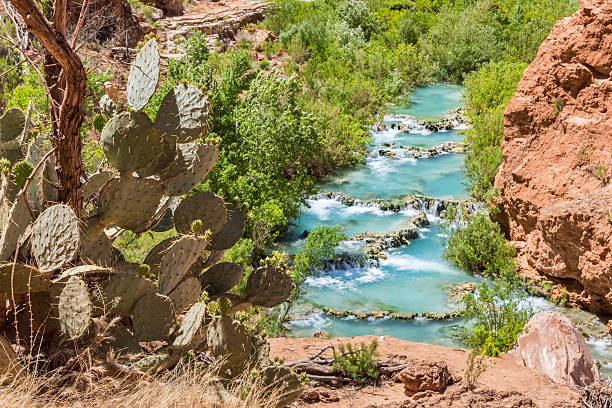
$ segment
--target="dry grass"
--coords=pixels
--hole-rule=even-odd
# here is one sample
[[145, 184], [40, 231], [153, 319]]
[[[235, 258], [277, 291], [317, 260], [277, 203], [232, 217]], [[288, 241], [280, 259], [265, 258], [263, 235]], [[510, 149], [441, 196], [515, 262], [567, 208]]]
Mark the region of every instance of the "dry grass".
[[27, 375], [7, 386], [0, 387], [0, 407], [5, 408], [86, 408], [110, 407], [117, 408], [166, 408], [218, 408], [243, 408], [274, 407], [276, 398], [272, 396], [265, 396], [261, 386], [247, 386], [246, 377], [235, 380], [228, 386], [229, 392], [219, 390], [221, 381], [210, 368], [200, 369], [182, 366], [159, 377], [143, 377], [120, 380], [104, 377], [86, 389], [78, 390], [72, 387], [57, 390], [55, 374], [48, 374], [39, 376]]

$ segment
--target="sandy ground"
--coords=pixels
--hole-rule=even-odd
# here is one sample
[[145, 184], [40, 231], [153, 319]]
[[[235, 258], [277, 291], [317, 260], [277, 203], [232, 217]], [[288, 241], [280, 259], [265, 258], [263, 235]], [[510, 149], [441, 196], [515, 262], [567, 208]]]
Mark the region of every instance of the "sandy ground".
[[[468, 353], [464, 350], [410, 342], [391, 337], [359, 336], [360, 337], [325, 339], [319, 338], [276, 338], [270, 339], [272, 359], [277, 357], [286, 361], [305, 359], [314, 355], [329, 344], [350, 343], [358, 345], [362, 342], [368, 343], [375, 339], [379, 339], [379, 351], [381, 360], [393, 359], [400, 363], [412, 360], [443, 361], [448, 365], [454, 380], [463, 377]], [[505, 391], [518, 392], [532, 399], [537, 407], [548, 408], [559, 406], [580, 407], [578, 392], [566, 386], [555, 383], [545, 375], [530, 369], [518, 366], [511, 362], [502, 358], [488, 358], [487, 364], [491, 366], [479, 379], [477, 387], [501, 392]], [[327, 390], [329, 395], [328, 402], [320, 402], [309, 403], [302, 401], [297, 406], [321, 407], [332, 408], [399, 407], [407, 398], [403, 390], [403, 384], [386, 381], [380, 386], [367, 386], [362, 388], [348, 387]], [[327, 350], [322, 357], [332, 357], [332, 350]]]

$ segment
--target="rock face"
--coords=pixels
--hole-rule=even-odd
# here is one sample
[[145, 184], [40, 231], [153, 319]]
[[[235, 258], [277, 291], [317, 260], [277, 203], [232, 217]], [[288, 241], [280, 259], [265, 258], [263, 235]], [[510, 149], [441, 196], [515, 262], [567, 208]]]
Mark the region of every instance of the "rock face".
[[416, 400], [418, 396], [415, 394], [425, 391], [433, 391], [438, 392], [444, 390], [452, 379], [446, 363], [440, 361], [438, 362], [418, 361], [404, 369], [398, 376], [398, 380], [404, 384], [406, 396], [414, 396]]
[[508, 236], [519, 248], [519, 263], [526, 274], [534, 278], [545, 277], [569, 289], [571, 300], [599, 313], [612, 313], [612, 2], [605, 0], [582, 0], [580, 9], [572, 16], [557, 22], [548, 38], [542, 45], [535, 60], [525, 71], [516, 93], [506, 108], [502, 164], [494, 184], [499, 190], [502, 213], [498, 220]]
[[520, 336], [514, 349], [506, 353], [505, 357], [520, 365], [535, 369], [551, 377], [554, 381], [574, 387], [582, 387], [591, 385], [600, 380], [600, 374], [592, 359], [584, 338], [569, 319], [559, 312], [541, 312], [533, 316], [527, 325], [527, 332]]

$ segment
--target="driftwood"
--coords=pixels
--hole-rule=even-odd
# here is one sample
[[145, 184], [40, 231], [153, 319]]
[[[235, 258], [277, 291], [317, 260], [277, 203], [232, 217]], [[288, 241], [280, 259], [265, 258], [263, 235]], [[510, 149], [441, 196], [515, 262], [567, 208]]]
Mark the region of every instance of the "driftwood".
[[[291, 368], [295, 372], [299, 374], [305, 373], [310, 380], [314, 380], [325, 383], [336, 384], [341, 383], [343, 384], [356, 382], [353, 379], [333, 370], [334, 358], [319, 358], [327, 349], [334, 349], [333, 345], [328, 345], [313, 356], [307, 359], [285, 362], [284, 366]], [[390, 360], [386, 361], [378, 361], [377, 368], [381, 376], [392, 377], [410, 365], [408, 364], [398, 364]], [[343, 355], [349, 354], [345, 352]]]

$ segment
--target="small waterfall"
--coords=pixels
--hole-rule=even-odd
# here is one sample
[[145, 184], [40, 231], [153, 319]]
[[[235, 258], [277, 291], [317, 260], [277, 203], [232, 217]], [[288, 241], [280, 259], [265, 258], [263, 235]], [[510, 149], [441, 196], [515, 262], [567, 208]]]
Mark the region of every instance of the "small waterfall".
[[342, 257], [334, 260], [329, 260], [325, 261], [323, 269], [329, 271], [341, 271], [355, 269], [363, 268], [369, 266], [375, 266], [376, 262], [370, 259], [361, 259], [346, 257]]

